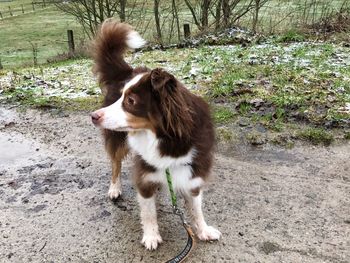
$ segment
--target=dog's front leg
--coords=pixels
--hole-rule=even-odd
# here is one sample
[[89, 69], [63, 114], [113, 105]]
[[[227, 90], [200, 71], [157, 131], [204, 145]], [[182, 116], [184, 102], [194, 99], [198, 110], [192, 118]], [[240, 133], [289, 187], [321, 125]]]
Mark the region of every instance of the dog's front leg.
[[159, 246], [157, 245], [163, 241], [159, 233], [157, 219], [156, 204], [155, 199], [157, 194], [154, 194], [148, 198], [143, 197], [139, 192], [138, 195], [138, 201], [140, 206], [141, 218], [141, 223], [143, 227], [143, 233], [142, 244], [149, 250], [154, 250]]
[[210, 225], [209, 227], [205, 221], [204, 216], [202, 210], [202, 191], [201, 191], [197, 194], [190, 194], [186, 196], [186, 205], [188, 210], [191, 215], [192, 222], [194, 225], [196, 233], [199, 239], [202, 240], [208, 241], [213, 240], [218, 240], [221, 236], [221, 235], [220, 231]]

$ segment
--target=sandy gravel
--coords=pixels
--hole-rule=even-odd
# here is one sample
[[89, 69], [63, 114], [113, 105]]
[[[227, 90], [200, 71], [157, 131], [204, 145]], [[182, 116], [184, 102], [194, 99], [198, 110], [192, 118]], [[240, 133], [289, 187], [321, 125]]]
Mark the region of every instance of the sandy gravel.
[[[107, 199], [110, 169], [98, 130], [93, 127], [86, 113], [66, 113], [55, 110], [19, 112], [2, 106], [0, 113], [0, 262], [163, 262], [177, 253], [185, 244], [185, 234], [177, 218], [171, 214], [170, 202], [166, 193], [161, 194], [158, 208], [159, 212], [160, 231], [164, 242], [156, 252], [147, 252], [140, 243], [141, 233], [138, 208], [135, 197], [135, 191], [129, 178], [131, 160], [126, 160], [123, 169], [123, 197], [115, 204]], [[213, 173], [216, 178], [208, 187], [205, 196], [205, 214], [209, 223], [218, 227], [223, 234], [223, 239], [214, 243], [198, 242], [196, 247], [188, 262], [350, 262], [350, 143], [326, 148], [300, 145], [290, 150], [265, 146], [261, 148], [240, 147], [224, 144], [219, 146]]]

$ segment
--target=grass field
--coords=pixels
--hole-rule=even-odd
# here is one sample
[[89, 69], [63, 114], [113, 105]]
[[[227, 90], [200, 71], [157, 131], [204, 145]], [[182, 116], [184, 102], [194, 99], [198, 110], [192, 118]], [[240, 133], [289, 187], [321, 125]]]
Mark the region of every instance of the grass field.
[[[37, 47], [38, 53], [37, 55], [39, 64], [45, 63], [47, 59], [67, 51], [67, 39], [66, 32], [68, 28], [74, 30], [76, 44], [84, 40], [81, 28], [74, 18], [61, 12], [51, 5], [47, 5], [43, 10], [43, 5], [37, 5], [34, 12], [32, 9], [31, 0], [15, 0], [7, 2], [0, 1], [0, 11], [8, 13], [3, 19], [0, 19], [0, 57], [2, 65], [6, 68], [12, 68], [25, 65], [29, 65], [33, 63], [33, 52], [31, 43]], [[304, 12], [302, 3], [310, 4], [313, 0], [284, 0], [282, 1], [272, 0], [261, 10], [259, 30], [267, 33], [285, 31], [290, 29], [294, 30], [300, 20], [306, 17], [311, 21], [315, 18], [319, 17], [324, 11], [324, 7], [337, 9], [345, 0], [336, 0], [331, 2], [324, 0], [319, 0], [315, 10], [311, 9], [307, 11], [311, 13], [303, 18], [301, 17]], [[152, 40], [154, 33], [154, 26], [151, 1], [143, 10], [136, 11], [129, 21], [141, 31], [148, 40]], [[191, 16], [183, 3], [179, 7], [181, 15], [180, 23], [193, 23]], [[249, 28], [251, 24], [251, 14], [238, 22], [243, 26]], [[168, 32], [169, 23], [164, 23], [164, 32]], [[9, 6], [13, 9], [14, 17], [9, 16]], [[20, 7], [23, 3], [26, 12], [23, 15]], [[290, 10], [301, 9], [292, 15], [290, 15]], [[163, 20], [167, 21], [167, 13], [163, 13]], [[195, 26], [192, 24], [192, 31], [195, 32]], [[161, 7], [166, 5], [167, 2], [162, 2]], [[177, 35], [173, 34], [174, 41]]]
[[[318, 21], [318, 19], [332, 13], [336, 13], [344, 3], [350, 4], [349, 0], [334, 0], [330, 1], [326, 0], [272, 0], [262, 7], [258, 25], [258, 31], [265, 33], [279, 33], [293, 30], [297, 30], [305, 24], [312, 24]], [[247, 16], [242, 21], [243, 26], [249, 26], [251, 23], [251, 17]]]
[[[234, 127], [245, 127], [246, 139], [253, 144], [260, 144], [266, 136], [263, 131], [267, 130], [273, 135], [269, 140], [288, 145], [295, 137], [316, 143], [330, 144], [336, 138], [350, 139], [350, 54], [348, 46], [341, 43], [321, 42], [312, 42], [297, 33], [289, 32], [286, 27], [287, 33], [278, 37], [267, 38], [264, 43], [245, 46], [201, 46], [197, 48], [158, 50], [140, 53], [128, 59], [136, 65], [145, 65], [151, 68], [163, 67], [173, 73], [195, 92], [206, 98], [212, 105], [214, 118], [218, 127], [218, 135], [228, 140], [234, 138]], [[76, 44], [83, 35], [80, 27], [73, 18], [62, 13], [52, 6], [0, 20], [0, 54], [1, 62], [5, 69], [0, 72], [0, 99], [7, 102], [22, 104], [35, 107], [51, 107], [69, 109], [93, 109], [100, 99], [100, 91], [91, 72], [92, 61], [88, 59], [69, 61], [32, 67], [33, 61], [32, 45], [36, 46], [39, 64], [45, 64], [48, 59], [68, 51], [66, 30], [74, 29]], [[276, 19], [293, 7], [292, 1], [272, 1], [264, 10], [261, 16], [263, 26], [269, 17]], [[148, 40], [152, 40], [152, 23], [147, 27], [134, 17], [133, 24], [145, 29], [144, 34]], [[279, 13], [271, 14], [270, 5], [278, 5], [282, 8]], [[283, 23], [292, 27], [291, 17], [287, 17]], [[336, 7], [344, 1], [338, 0], [331, 3]], [[1, 8], [9, 4], [0, 2]], [[249, 20], [240, 22], [250, 25]], [[322, 13], [314, 11], [315, 17]], [[288, 42], [292, 40], [301, 42]]]
[[[1, 0], [0, 3], [0, 10], [3, 14], [10, 10], [7, 8], [9, 7], [13, 10], [20, 10], [22, 13], [21, 6], [22, 5], [23, 5], [26, 12], [27, 12], [30, 10], [32, 10], [32, 0], [12, 0], [14, 1], [6, 0]], [[14, 11], [14, 15], [15, 14], [18, 12]], [[29, 7], [30, 5], [30, 9]], [[6, 16], [5, 14], [4, 16]]]
[[19, 15], [0, 20], [0, 34], [1, 38], [0, 45], [0, 57], [4, 68], [12, 68], [25, 65], [31, 65], [33, 62], [33, 52], [31, 43], [37, 47], [38, 53], [38, 63], [41, 64], [46, 62], [48, 58], [55, 56], [60, 53], [67, 52], [68, 50], [67, 37], [67, 30], [72, 29], [75, 34], [75, 40], [78, 44], [82, 35], [80, 27], [74, 19], [70, 16], [66, 15], [59, 11], [54, 6], [50, 6], [44, 9], [38, 9], [34, 12]]

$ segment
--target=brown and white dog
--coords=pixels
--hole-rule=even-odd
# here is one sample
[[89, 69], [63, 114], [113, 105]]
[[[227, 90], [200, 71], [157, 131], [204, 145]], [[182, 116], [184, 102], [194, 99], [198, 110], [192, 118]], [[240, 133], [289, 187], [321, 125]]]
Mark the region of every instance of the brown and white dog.
[[108, 20], [103, 23], [95, 41], [94, 59], [95, 63], [95, 71], [99, 79], [100, 84], [106, 92], [103, 107], [91, 114], [92, 120], [95, 125], [103, 129], [106, 148], [112, 161], [112, 178], [109, 193], [111, 199], [117, 198], [121, 193], [120, 172], [122, 159], [127, 155], [129, 148], [134, 154], [135, 169], [134, 177], [141, 214], [141, 222], [143, 226], [143, 237], [142, 242], [147, 249], [152, 250], [157, 248], [158, 244], [163, 242], [158, 230], [156, 207], [156, 192], [162, 186], [167, 187], [165, 171], [169, 167], [173, 180], [173, 186], [175, 190], [183, 195], [190, 213], [197, 236], [202, 240], [218, 240], [222, 234], [216, 229], [207, 225], [204, 219], [201, 206], [202, 200], [202, 188], [209, 176], [212, 164], [212, 155], [214, 140], [214, 131], [207, 103], [201, 98], [189, 92], [174, 76], [162, 69], [133, 68], [125, 62], [123, 55], [128, 48], [133, 49], [142, 47], [146, 42], [129, 25], [117, 22], [113, 20]]

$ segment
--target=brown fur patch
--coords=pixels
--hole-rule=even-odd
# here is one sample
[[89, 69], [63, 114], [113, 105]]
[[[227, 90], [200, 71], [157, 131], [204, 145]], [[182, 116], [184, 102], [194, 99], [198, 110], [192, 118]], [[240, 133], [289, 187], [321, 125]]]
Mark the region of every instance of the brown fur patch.
[[178, 82], [174, 76], [162, 69], [158, 68], [153, 70], [152, 70], [150, 78], [151, 78], [151, 83], [153, 87], [159, 94], [161, 104], [160, 104], [163, 116], [163, 120], [161, 128], [168, 133], [171, 132], [173, 136], [181, 138], [188, 138], [193, 124], [191, 108], [186, 102], [186, 100], [184, 96], [188, 95], [188, 91]]
[[148, 129], [154, 132], [155, 132], [155, 128], [150, 120], [147, 119], [142, 117], [138, 117], [129, 113], [126, 113], [128, 126], [134, 129]]
[[147, 175], [151, 174], [155, 172], [156, 172], [156, 168], [148, 164], [138, 155], [136, 155], [134, 159], [135, 164], [134, 171], [134, 181], [139, 193], [145, 198], [149, 198], [153, 196], [160, 186], [160, 184], [151, 182], [146, 182]]
[[126, 41], [128, 33], [132, 30], [131, 26], [127, 24], [119, 23], [111, 19], [105, 21], [101, 26], [93, 44], [93, 57], [95, 62], [93, 70], [98, 77], [99, 82], [103, 89], [107, 92], [115, 86], [119, 82], [129, 78], [132, 74], [132, 68], [124, 61], [123, 56], [127, 49]]

